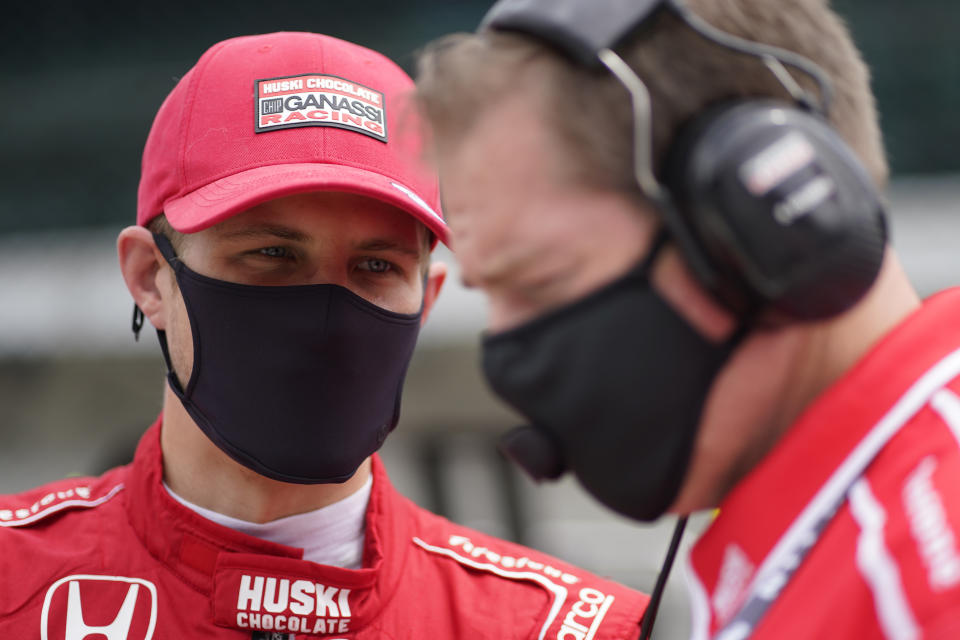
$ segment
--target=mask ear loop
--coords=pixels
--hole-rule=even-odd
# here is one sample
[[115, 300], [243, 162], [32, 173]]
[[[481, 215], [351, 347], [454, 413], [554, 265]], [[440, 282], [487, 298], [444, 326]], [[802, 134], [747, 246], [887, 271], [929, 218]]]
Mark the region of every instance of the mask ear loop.
[[646, 255], [640, 264], [638, 270], [641, 275], [649, 281], [652, 270], [660, 254], [670, 239], [670, 235], [667, 229], [661, 227], [654, 237], [651, 243]]
[[162, 234], [154, 233], [153, 237], [156, 245], [165, 259], [171, 267], [176, 267], [176, 263], [181, 261], [180, 260], [169, 238]]
[[[158, 329], [156, 332], [163, 356], [167, 369], [167, 378], [172, 388], [179, 394], [186, 393], [176, 374], [173, 366], [165, 331]], [[153, 233], [155, 244], [171, 268], [175, 270], [177, 265], [180, 261], [169, 239], [163, 234]]]

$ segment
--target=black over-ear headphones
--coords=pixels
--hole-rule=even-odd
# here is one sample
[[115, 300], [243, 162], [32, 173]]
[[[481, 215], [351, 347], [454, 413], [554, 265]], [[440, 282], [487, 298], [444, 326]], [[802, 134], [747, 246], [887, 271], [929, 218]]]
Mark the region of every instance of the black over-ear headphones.
[[[697, 278], [723, 304], [743, 317], [766, 309], [792, 320], [823, 319], [841, 313], [858, 301], [874, 282], [882, 262], [887, 235], [884, 209], [879, 193], [861, 163], [827, 121], [831, 85], [820, 68], [804, 57], [781, 49], [744, 40], [718, 30], [688, 10], [680, 0], [500, 0], [488, 13], [480, 28], [520, 32], [545, 41], [578, 65], [614, 74], [630, 93], [634, 110], [635, 176], [642, 193], [653, 203]], [[751, 98], [714, 106], [695, 117], [672, 144], [663, 164], [662, 181], [653, 175], [650, 97], [645, 84], [614, 50], [661, 11], [671, 11], [698, 34], [718, 45], [759, 58], [793, 97], [793, 102]], [[821, 97], [816, 102], [793, 80], [787, 65], [815, 78]]]

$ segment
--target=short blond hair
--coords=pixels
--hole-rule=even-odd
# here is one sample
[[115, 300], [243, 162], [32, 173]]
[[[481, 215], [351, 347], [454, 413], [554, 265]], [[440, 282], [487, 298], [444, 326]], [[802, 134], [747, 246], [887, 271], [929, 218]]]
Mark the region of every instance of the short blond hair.
[[[632, 114], [628, 94], [615, 78], [574, 65], [540, 42], [521, 34], [488, 31], [477, 34], [453, 34], [430, 44], [418, 58], [417, 99], [436, 136], [446, 144], [455, 144], [499, 97], [517, 92], [517, 87], [531, 87], [559, 139], [569, 152], [563, 168], [590, 185], [629, 192], [638, 191], [633, 174]], [[826, 0], [793, 0], [784, 3], [767, 0], [685, 0], [690, 10], [717, 28], [739, 37], [796, 52], [820, 65], [832, 82], [834, 94], [830, 117], [833, 126], [857, 154], [879, 187], [886, 186], [888, 169], [869, 72], [842, 19], [829, 6]], [[710, 106], [727, 100], [753, 97], [790, 99], [785, 90], [759, 59], [723, 49], [701, 37], [672, 14], [664, 11], [617, 50], [649, 87], [652, 104], [654, 164], [656, 168], [681, 125]], [[807, 91], [817, 92], [812, 80], [796, 70], [794, 76]]]
[[169, 222], [164, 213], [161, 213], [146, 224], [146, 228], [154, 234], [166, 237], [170, 242], [178, 256], [181, 252], [188, 235], [175, 230]]

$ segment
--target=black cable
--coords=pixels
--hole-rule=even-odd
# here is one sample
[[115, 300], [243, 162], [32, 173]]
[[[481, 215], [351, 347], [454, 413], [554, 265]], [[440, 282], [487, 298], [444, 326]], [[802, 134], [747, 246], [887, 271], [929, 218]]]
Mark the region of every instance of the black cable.
[[649, 603], [641, 621], [641, 629], [639, 640], [649, 640], [665, 587], [687, 523], [688, 517], [684, 516], [678, 519], [669, 547], [659, 574]]

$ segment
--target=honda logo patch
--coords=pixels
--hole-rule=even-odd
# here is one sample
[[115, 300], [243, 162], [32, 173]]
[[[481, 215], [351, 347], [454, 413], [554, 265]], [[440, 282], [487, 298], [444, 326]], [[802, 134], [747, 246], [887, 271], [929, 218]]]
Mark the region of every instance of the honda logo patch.
[[97, 640], [149, 640], [153, 637], [157, 614], [157, 591], [155, 585], [147, 580], [126, 577], [91, 575], [73, 575], [58, 580], [47, 591], [43, 605], [41, 617], [41, 640], [83, 640], [90, 638]]

